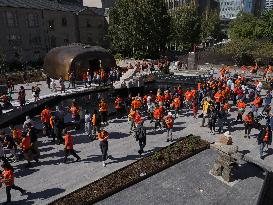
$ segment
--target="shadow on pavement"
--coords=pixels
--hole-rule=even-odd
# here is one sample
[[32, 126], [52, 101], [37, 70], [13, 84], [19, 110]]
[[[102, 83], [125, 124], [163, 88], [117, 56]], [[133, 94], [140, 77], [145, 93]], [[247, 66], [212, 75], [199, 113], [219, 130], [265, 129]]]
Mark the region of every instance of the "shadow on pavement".
[[10, 203], [13, 204], [29, 205], [34, 204], [36, 199], [46, 199], [54, 196], [64, 192], [65, 190], [66, 189], [56, 188], [51, 188], [53, 189], [48, 189], [40, 192], [32, 193], [27, 193], [28, 196], [27, 199], [22, 200]]

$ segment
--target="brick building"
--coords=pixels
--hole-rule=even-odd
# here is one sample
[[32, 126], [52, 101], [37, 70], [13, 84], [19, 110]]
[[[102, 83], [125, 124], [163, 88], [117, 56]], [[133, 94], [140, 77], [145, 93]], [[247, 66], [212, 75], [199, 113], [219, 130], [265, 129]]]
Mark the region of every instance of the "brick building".
[[0, 36], [0, 49], [4, 56], [4, 60], [9, 61], [18, 60], [22, 62], [35, 61], [44, 57], [49, 50], [55, 47], [75, 43], [79, 43], [105, 46], [106, 42], [105, 38], [107, 25], [103, 9], [84, 7], [81, 0], [0, 0], [0, 25], [1, 29]]

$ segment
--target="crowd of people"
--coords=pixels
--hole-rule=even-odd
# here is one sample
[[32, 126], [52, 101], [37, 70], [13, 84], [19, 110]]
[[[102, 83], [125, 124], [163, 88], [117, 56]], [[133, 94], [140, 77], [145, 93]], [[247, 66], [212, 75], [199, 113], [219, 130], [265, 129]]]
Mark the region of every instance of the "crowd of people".
[[[14, 177], [12, 164], [23, 158], [26, 160], [26, 168], [33, 166], [32, 161], [39, 165], [40, 154], [38, 140], [42, 135], [50, 139], [53, 144], [57, 144], [64, 148], [63, 161], [62, 163], [66, 163], [69, 155], [73, 155], [78, 163], [82, 159], [74, 149], [74, 142], [71, 130], [79, 132], [84, 129], [85, 135], [89, 137], [90, 142], [98, 140], [101, 153], [101, 160], [104, 168], [107, 164], [107, 160], [111, 157], [108, 154], [109, 139], [111, 139], [111, 134], [107, 127], [109, 124], [109, 105], [112, 103], [115, 110], [115, 118], [122, 119], [128, 118], [130, 129], [139, 145], [138, 154], [142, 155], [145, 151], [147, 135], [146, 129], [149, 124], [153, 123], [153, 134], [164, 131], [166, 138], [166, 142], [171, 142], [174, 140], [173, 131], [176, 119], [182, 116], [192, 117], [196, 119], [200, 119], [200, 126], [209, 131], [210, 135], [231, 133], [232, 128], [236, 125], [245, 127], [244, 136], [246, 140], [255, 137], [260, 147], [260, 158], [264, 160], [265, 154], [265, 149], [272, 141], [273, 116], [271, 112], [271, 106], [272, 98], [271, 89], [266, 89], [262, 79], [250, 80], [245, 76], [247, 71], [243, 67], [241, 74], [235, 73], [234, 75], [230, 73], [228, 67], [224, 67], [219, 70], [219, 76], [210, 78], [204, 82], [198, 82], [196, 86], [192, 88], [186, 88], [179, 86], [175, 87], [171, 87], [165, 90], [159, 89], [155, 92], [151, 91], [143, 94], [123, 96], [116, 96], [114, 102], [101, 98], [96, 108], [92, 110], [84, 110], [84, 116], [81, 120], [80, 109], [76, 99], [67, 110], [59, 105], [54, 109], [47, 106], [43, 109], [40, 115], [40, 120], [43, 125], [43, 131], [37, 130], [34, 122], [28, 115], [22, 127], [11, 125], [8, 131], [0, 131], [0, 156], [3, 162], [3, 170], [0, 183], [6, 184], [7, 200], [8, 204], [11, 201], [10, 190], [15, 189], [21, 191], [24, 195], [26, 191], [14, 185]], [[255, 136], [251, 135], [252, 129], [259, 129], [259, 135]], [[10, 151], [10, 158], [5, 157], [3, 147]], [[67, 114], [71, 115], [71, 122], [65, 122], [65, 117]], [[22, 86], [20, 90], [22, 98], [25, 97], [24, 89]], [[232, 118], [231, 112], [236, 112], [237, 119]], [[87, 72], [86, 84], [89, 80]]]

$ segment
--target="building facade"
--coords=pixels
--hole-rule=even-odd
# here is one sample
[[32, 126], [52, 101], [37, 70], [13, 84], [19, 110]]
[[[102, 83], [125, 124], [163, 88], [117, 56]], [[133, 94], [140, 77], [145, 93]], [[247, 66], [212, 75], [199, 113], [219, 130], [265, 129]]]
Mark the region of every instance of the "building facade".
[[263, 0], [263, 9], [267, 11], [272, 10], [273, 8], [273, 0]]
[[4, 56], [3, 55], [4, 60], [9, 62], [16, 60], [23, 62], [36, 61], [43, 58], [48, 51], [52, 48], [73, 43], [79, 43], [105, 46], [105, 39], [107, 23], [105, 19], [104, 12], [98, 9], [83, 7], [81, 0], [73, 1], [75, 0], [34, 0], [32, 4], [28, 4], [30, 0], [0, 0], [0, 25], [1, 29], [0, 36], [0, 49]]
[[235, 19], [240, 12], [252, 13], [256, 12], [255, 11], [256, 0], [219, 0], [220, 4], [220, 15], [221, 19], [226, 20], [228, 20]]

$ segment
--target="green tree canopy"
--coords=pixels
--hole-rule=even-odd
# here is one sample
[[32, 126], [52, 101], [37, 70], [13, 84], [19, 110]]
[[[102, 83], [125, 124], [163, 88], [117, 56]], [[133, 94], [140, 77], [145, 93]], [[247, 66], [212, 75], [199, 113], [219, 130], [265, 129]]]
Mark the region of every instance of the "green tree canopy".
[[264, 29], [265, 24], [263, 20], [253, 16], [252, 14], [246, 13], [242, 13], [238, 15], [236, 19], [231, 22], [229, 26], [229, 34], [232, 40], [233, 39], [247, 38], [250, 39], [259, 39], [263, 37]]
[[221, 23], [220, 19], [219, 12], [218, 10], [211, 10], [213, 11], [208, 11], [203, 14], [201, 21], [201, 31], [202, 29], [201, 37], [203, 41], [209, 37], [213, 37], [215, 39], [220, 39], [222, 35], [221, 28]]
[[159, 53], [159, 50], [165, 47], [169, 33], [170, 18], [164, 3], [163, 0], [116, 0], [114, 7], [110, 11], [110, 15], [109, 36], [114, 50], [121, 53], [125, 55], [131, 55], [135, 53], [140, 53], [144, 56], [151, 55], [155, 55]]
[[196, 6], [192, 4], [188, 4], [190, 5], [184, 5], [179, 8], [173, 12], [172, 11], [171, 18], [171, 42], [176, 44], [178, 48], [178, 50], [189, 50], [192, 48], [193, 44], [201, 42], [200, 41], [200, 37], [201, 29], [200, 20]]

